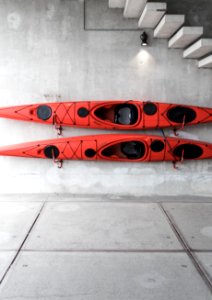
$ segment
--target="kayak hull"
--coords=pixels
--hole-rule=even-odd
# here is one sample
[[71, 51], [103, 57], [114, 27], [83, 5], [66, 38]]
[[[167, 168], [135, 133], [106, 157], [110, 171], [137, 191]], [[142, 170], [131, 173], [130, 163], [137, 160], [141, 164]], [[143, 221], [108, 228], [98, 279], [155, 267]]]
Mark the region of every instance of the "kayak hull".
[[105, 101], [89, 101], [45, 103], [0, 108], [0, 117], [24, 121], [35, 122], [45, 124], [54, 124], [58, 126], [66, 126], [103, 129], [134, 130], [139, 130], [159, 128], [173, 127], [175, 128], [187, 125], [192, 125], [212, 122], [212, 108], [211, 108], [165, 103], [134, 101], [114, 101], [109, 100]]
[[212, 159], [212, 144], [192, 140], [175, 138], [169, 137], [165, 138], [158, 136], [150, 136], [134, 134], [109, 134], [107, 135], [97, 135], [55, 139], [31, 142], [15, 145], [3, 147], [0, 148], [0, 156], [15, 156], [33, 158], [51, 159], [59, 161], [68, 160], [76, 160], [109, 161], [113, 162], [117, 161], [124, 162], [137, 162], [160, 161], [180, 161], [186, 159], [190, 160], [207, 159]]

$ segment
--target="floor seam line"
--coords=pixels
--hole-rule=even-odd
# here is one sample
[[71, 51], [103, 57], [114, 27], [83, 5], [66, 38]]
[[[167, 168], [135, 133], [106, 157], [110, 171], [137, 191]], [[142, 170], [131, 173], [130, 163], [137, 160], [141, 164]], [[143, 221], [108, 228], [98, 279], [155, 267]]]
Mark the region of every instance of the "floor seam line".
[[72, 252], [85, 253], [185, 253], [185, 250], [162, 250], [158, 249], [138, 250], [124, 250], [108, 249], [110, 250], [104, 249], [25, 249], [21, 251], [24, 252], [56, 252], [67, 252], [74, 253]]
[[176, 223], [165, 209], [162, 203], [158, 203], [158, 205], [162, 211], [164, 215], [165, 215], [168, 222], [176, 236], [178, 240], [181, 244], [187, 255], [190, 259], [195, 268], [200, 276], [203, 280], [207, 287], [209, 288], [210, 292], [212, 292], [212, 279], [211, 277], [199, 260], [197, 258], [194, 251], [191, 249], [187, 241], [179, 228]]
[[17, 251], [11, 262], [6, 270], [0, 280], [0, 285], [2, 284], [5, 278], [13, 265], [18, 257], [20, 253], [21, 252], [24, 245], [33, 229], [39, 218], [41, 213], [42, 213], [43, 209], [45, 205], [45, 201], [39, 210], [32, 224], [27, 232], [25, 237]]

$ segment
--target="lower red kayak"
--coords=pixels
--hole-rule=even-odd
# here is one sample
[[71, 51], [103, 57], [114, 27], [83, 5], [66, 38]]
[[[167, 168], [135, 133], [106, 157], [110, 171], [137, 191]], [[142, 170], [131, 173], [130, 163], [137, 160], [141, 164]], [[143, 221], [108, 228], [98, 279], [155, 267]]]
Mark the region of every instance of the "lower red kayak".
[[18, 120], [36, 122], [47, 124], [54, 124], [58, 126], [71, 126], [91, 128], [102, 129], [139, 130], [151, 128], [182, 127], [185, 125], [191, 125], [212, 122], [212, 108], [165, 103], [133, 101], [94, 101], [72, 102], [68, 102], [46, 103], [0, 108], [0, 117], [8, 118]]
[[167, 137], [138, 135], [139, 134], [131, 134], [127, 135], [121, 134], [119, 135], [111, 134], [109, 135], [98, 135], [55, 139], [32, 142], [9, 146], [0, 148], [0, 155], [5, 156], [14, 156], [38, 158], [48, 158], [56, 160], [54, 161], [73, 160], [91, 160], [98, 161], [102, 160], [106, 161], [135, 162], [160, 161], [172, 161], [176, 162], [185, 159], [193, 160], [204, 159], [212, 159], [212, 144], [191, 140]]

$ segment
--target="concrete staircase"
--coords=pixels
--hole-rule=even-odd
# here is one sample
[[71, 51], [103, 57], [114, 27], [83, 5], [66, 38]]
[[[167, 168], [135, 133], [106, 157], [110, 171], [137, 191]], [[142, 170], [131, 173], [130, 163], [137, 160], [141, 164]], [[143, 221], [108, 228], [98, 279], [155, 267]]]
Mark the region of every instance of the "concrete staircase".
[[203, 34], [203, 26], [185, 26], [185, 15], [166, 14], [167, 6], [166, 2], [147, 2], [147, 0], [109, 0], [109, 8], [123, 8], [123, 14], [125, 18], [138, 18], [138, 28], [143, 29], [150, 28], [154, 30], [153, 34], [155, 38], [162, 38], [168, 39], [168, 48], [179, 48], [183, 49], [183, 57], [186, 58], [198, 59], [198, 68], [212, 68], [212, 39], [208, 38], [201, 38]]

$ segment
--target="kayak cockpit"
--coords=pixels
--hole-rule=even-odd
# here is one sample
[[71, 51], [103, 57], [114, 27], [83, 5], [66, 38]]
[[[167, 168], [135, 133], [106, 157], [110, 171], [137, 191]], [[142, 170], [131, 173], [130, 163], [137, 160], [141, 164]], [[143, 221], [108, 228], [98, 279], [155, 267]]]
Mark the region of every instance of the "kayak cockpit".
[[167, 111], [167, 116], [170, 121], [175, 123], [184, 124], [182, 123], [186, 124], [191, 122], [195, 120], [196, 118], [196, 114], [195, 110], [189, 107], [183, 106], [175, 106], [171, 108]]
[[136, 160], [143, 158], [146, 152], [146, 148], [144, 143], [139, 141], [126, 141], [128, 142], [123, 142], [114, 144], [107, 147], [102, 150], [101, 154], [105, 157], [110, 158]]
[[138, 119], [138, 110], [137, 105], [124, 103], [124, 104], [107, 105], [101, 106], [94, 111], [94, 114], [97, 118], [111, 123], [123, 125], [132, 125], [137, 123]]
[[203, 150], [201, 146], [194, 144], [188, 143], [180, 144], [180, 145], [176, 147], [175, 148], [173, 152], [174, 156], [178, 158], [179, 159], [196, 159], [200, 158], [203, 154]]

